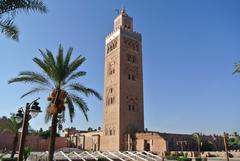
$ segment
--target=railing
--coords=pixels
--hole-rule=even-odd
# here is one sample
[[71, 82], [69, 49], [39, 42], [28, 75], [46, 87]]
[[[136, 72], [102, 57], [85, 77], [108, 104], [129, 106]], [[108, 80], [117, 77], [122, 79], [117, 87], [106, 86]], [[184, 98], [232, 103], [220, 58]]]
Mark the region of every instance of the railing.
[[[62, 160], [71, 161], [83, 161], [96, 160], [96, 161], [100, 158], [104, 158], [105, 160], [112, 161], [162, 161], [162, 159], [160, 156], [153, 154], [152, 153], [143, 151], [144, 152], [130, 151], [126, 151], [122, 152], [118, 151], [103, 151], [105, 152], [97, 151], [82, 151], [78, 152], [74, 151], [68, 152], [59, 151], [54, 154], [54, 161]], [[47, 151], [45, 152], [34, 152], [29, 156], [28, 161], [47, 161], [48, 157], [48, 153]]]

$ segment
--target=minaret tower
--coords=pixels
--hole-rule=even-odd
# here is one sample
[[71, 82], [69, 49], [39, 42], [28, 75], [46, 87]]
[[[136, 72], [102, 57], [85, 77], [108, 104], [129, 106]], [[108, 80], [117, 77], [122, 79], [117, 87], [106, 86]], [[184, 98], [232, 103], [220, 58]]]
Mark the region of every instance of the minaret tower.
[[124, 8], [114, 20], [114, 30], [106, 37], [105, 46], [105, 58], [104, 81], [104, 124], [101, 148], [103, 150], [128, 150], [127, 142], [129, 134], [144, 130], [144, 118], [143, 95], [143, 84], [142, 61], [142, 45], [141, 34], [133, 31], [133, 21], [132, 17], [128, 16]]

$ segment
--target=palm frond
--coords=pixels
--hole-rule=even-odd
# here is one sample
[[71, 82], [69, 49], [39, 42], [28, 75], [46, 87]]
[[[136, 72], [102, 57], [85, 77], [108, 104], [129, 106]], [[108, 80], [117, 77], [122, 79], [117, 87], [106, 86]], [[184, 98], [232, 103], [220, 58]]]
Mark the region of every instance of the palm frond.
[[86, 72], [84, 71], [80, 71], [76, 72], [70, 75], [66, 82], [68, 82], [72, 80], [76, 79], [82, 76], [85, 76], [86, 74]]
[[47, 91], [50, 89], [41, 87], [35, 87], [37, 88], [33, 88], [29, 91], [23, 94], [20, 98], [22, 98], [28, 95], [30, 95], [41, 92], [42, 91]]
[[81, 98], [78, 96], [74, 94], [70, 93], [68, 93], [67, 98], [67, 99], [72, 100], [73, 103], [77, 105], [84, 115], [87, 121], [88, 121], [88, 118], [87, 113], [89, 110], [89, 109], [86, 102]]
[[67, 69], [70, 61], [73, 50], [73, 49], [74, 48], [70, 47], [67, 52], [67, 53], [65, 57], [64, 64], [64, 68]]
[[0, 132], [3, 133], [9, 132], [10, 133], [16, 133], [21, 126], [21, 124], [18, 124], [13, 116], [11, 116], [11, 118], [7, 120], [4, 124], [0, 124]]
[[36, 79], [37, 81], [42, 82], [42, 83], [47, 85], [48, 86], [53, 87], [49, 81], [46, 76], [40, 73], [29, 71], [22, 71], [24, 72], [20, 72], [19, 75], [20, 76], [28, 76]]
[[69, 73], [71, 73], [75, 71], [86, 59], [86, 58], [81, 55], [79, 55], [74, 61], [69, 64]]
[[19, 33], [18, 29], [14, 24], [13, 20], [9, 19], [4, 20], [0, 21], [0, 29], [1, 33], [3, 33], [8, 37], [16, 41], [20, 40], [19, 39]]
[[71, 90], [79, 92], [86, 95], [88, 97], [89, 95], [93, 95], [99, 99], [100, 100], [102, 100], [102, 98], [100, 94], [96, 91], [90, 88], [88, 88], [84, 86], [79, 83], [73, 83], [67, 86], [68, 88], [69, 86], [69, 90]]
[[236, 63], [238, 64], [235, 64], [235, 69], [233, 73], [234, 74], [240, 73], [240, 64]]
[[49, 109], [51, 105], [51, 104], [50, 102], [45, 110], [45, 119], [44, 117], [45, 123], [47, 123], [52, 119], [52, 115], [49, 111]]
[[43, 51], [39, 49], [40, 52], [43, 58], [43, 60], [40, 59], [36, 57], [33, 60], [43, 71], [48, 77], [49, 78], [53, 81], [55, 85], [59, 78], [58, 76], [58, 72], [55, 60], [54, 59], [52, 52], [46, 49], [46, 53]]
[[25, 71], [20, 73], [19, 72], [18, 77], [10, 79], [8, 82], [9, 84], [19, 82], [21, 82], [33, 84], [37, 84], [43, 86], [52, 88], [52, 86], [48, 80], [47, 78], [46, 78], [42, 75], [35, 72], [27, 71]]
[[43, 71], [45, 73], [50, 77], [52, 74], [52, 69], [40, 59], [36, 57], [34, 58], [33, 59], [33, 60]]
[[58, 80], [62, 80], [59, 82], [58, 83], [60, 87], [61, 83], [63, 83], [64, 79], [65, 80], [67, 72], [67, 68], [64, 68], [64, 62], [63, 49], [61, 45], [60, 44], [58, 51], [58, 53], [56, 57], [56, 63], [57, 67], [58, 71], [57, 69], [57, 74]]
[[74, 106], [72, 101], [70, 97], [67, 97], [66, 99], [69, 112], [70, 121], [73, 122], [74, 114]]
[[19, 12], [24, 12], [28, 13], [30, 11], [37, 11], [42, 13], [46, 13], [47, 12], [47, 8], [45, 4], [40, 0], [2, 0], [0, 3], [0, 14], [2, 14], [6, 13], [10, 14], [14, 16], [16, 14], [21, 13]]

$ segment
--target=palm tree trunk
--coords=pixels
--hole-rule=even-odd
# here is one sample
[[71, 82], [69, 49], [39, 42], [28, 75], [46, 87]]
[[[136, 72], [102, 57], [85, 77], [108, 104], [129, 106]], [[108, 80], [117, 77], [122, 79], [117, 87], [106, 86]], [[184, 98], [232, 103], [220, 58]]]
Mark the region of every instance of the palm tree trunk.
[[198, 155], [201, 159], [201, 146], [199, 141], [198, 146]]
[[58, 119], [57, 118], [58, 113], [54, 113], [52, 117], [52, 119], [51, 132], [50, 137], [49, 152], [48, 161], [53, 161], [54, 154], [55, 150], [55, 141], [57, 126]]
[[17, 131], [14, 138], [13, 142], [13, 146], [11, 156], [11, 158], [14, 158], [15, 152], [16, 154], [16, 150], [18, 139], [18, 131]]

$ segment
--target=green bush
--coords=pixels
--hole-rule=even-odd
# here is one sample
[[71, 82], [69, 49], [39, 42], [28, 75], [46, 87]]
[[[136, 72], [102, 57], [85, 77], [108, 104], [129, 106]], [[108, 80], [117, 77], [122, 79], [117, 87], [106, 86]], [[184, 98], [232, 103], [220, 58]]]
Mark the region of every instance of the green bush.
[[23, 153], [23, 157], [25, 161], [27, 160], [27, 159], [30, 155], [32, 151], [32, 148], [29, 146], [25, 146], [27, 147], [24, 147]]
[[177, 156], [170, 155], [165, 157], [167, 158], [165, 159], [170, 160], [177, 160]]
[[168, 160], [176, 160], [180, 157], [186, 156], [184, 157], [187, 158], [187, 155], [183, 153], [176, 152], [174, 153], [167, 153], [167, 156], [165, 152], [165, 155], [167, 157], [164, 157]]
[[104, 157], [99, 157], [98, 156], [97, 161], [107, 161], [109, 160]]
[[202, 161], [202, 158], [195, 158], [195, 161]]
[[192, 161], [192, 158], [189, 158], [181, 156], [177, 158], [177, 161]]
[[165, 156], [170, 156], [171, 154], [171, 152], [167, 151], [165, 152]]

